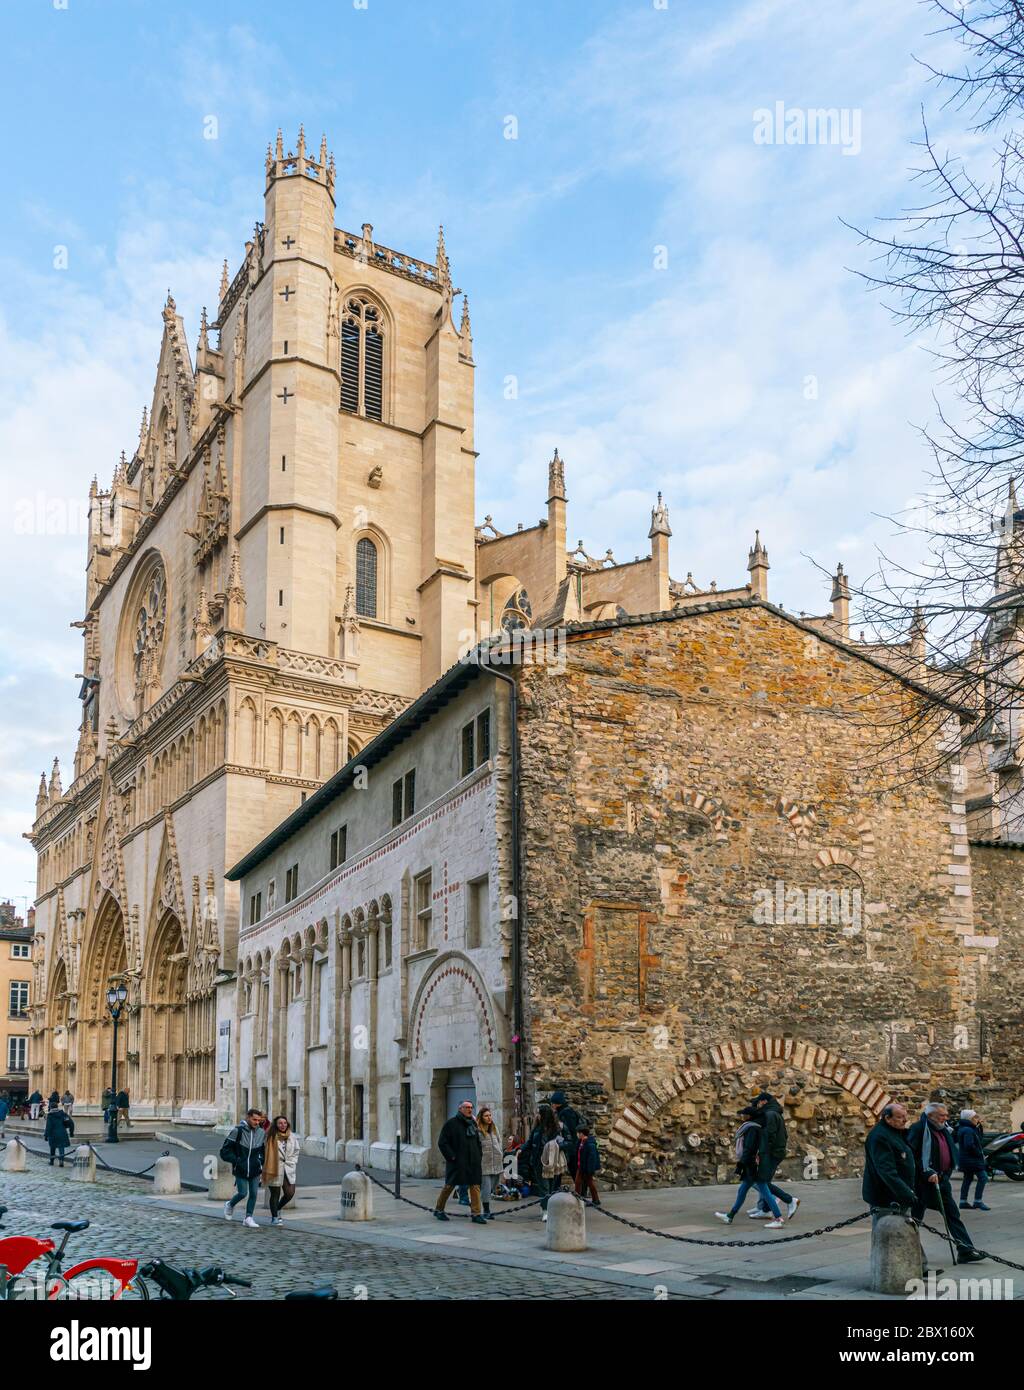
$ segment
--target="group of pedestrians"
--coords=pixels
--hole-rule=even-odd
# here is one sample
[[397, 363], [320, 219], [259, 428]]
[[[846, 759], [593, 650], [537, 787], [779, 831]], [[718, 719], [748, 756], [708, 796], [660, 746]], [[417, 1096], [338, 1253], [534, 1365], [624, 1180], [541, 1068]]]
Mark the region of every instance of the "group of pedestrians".
[[[735, 1200], [729, 1212], [717, 1211], [714, 1215], [727, 1224], [731, 1225], [752, 1188], [758, 1193], [758, 1203], [746, 1214], [753, 1219], [767, 1219], [766, 1229], [780, 1228], [797, 1214], [801, 1200], [775, 1184], [772, 1179], [787, 1153], [788, 1138], [783, 1111], [777, 1099], [767, 1091], [762, 1091], [740, 1112], [741, 1124], [734, 1138], [736, 1168], [740, 1181]], [[787, 1209], [785, 1219], [779, 1203]]]
[[29, 1118], [36, 1121], [45, 1108], [47, 1112], [56, 1104], [61, 1106], [69, 1117], [72, 1113], [74, 1105], [74, 1096], [67, 1088], [62, 1096], [55, 1088], [46, 1102], [37, 1088], [27, 1099], [26, 1103], [29, 1108]]
[[[542, 1220], [546, 1222], [548, 1202], [568, 1177], [576, 1192], [601, 1205], [594, 1175], [601, 1169], [598, 1147], [589, 1125], [568, 1102], [565, 1092], [557, 1091], [538, 1106], [529, 1134], [515, 1154], [519, 1177], [540, 1195]], [[445, 1162], [445, 1178], [433, 1211], [436, 1220], [449, 1221], [445, 1209], [453, 1191], [465, 1189], [473, 1223], [484, 1224], [495, 1216], [489, 1203], [502, 1176], [505, 1160], [505, 1149], [490, 1106], [485, 1104], [474, 1117], [473, 1103], [466, 1099], [442, 1128], [437, 1144]]]
[[[948, 1107], [938, 1100], [925, 1105], [920, 1118], [910, 1126], [907, 1107], [896, 1102], [885, 1107], [866, 1140], [862, 1196], [872, 1209], [873, 1223], [896, 1208], [920, 1221], [927, 1210], [938, 1211], [957, 1246], [957, 1263], [972, 1263], [986, 1258], [978, 1252], [959, 1212], [969, 1208], [985, 1212], [991, 1209], [981, 1200], [985, 1188], [986, 1172], [980, 1120], [974, 1110], [962, 1110], [956, 1133], [950, 1128]], [[959, 1205], [954, 1198], [950, 1178], [958, 1166], [963, 1175]], [[976, 1184], [974, 1203], [968, 1200], [972, 1181]]]
[[220, 1150], [220, 1158], [231, 1166], [237, 1192], [224, 1203], [224, 1218], [232, 1221], [235, 1207], [245, 1201], [243, 1225], [250, 1228], [259, 1227], [254, 1214], [260, 1186], [268, 1189], [272, 1226], [283, 1226], [282, 1211], [295, 1197], [300, 1145], [286, 1116], [278, 1115], [272, 1122], [259, 1108], [250, 1108], [243, 1120], [230, 1131]]

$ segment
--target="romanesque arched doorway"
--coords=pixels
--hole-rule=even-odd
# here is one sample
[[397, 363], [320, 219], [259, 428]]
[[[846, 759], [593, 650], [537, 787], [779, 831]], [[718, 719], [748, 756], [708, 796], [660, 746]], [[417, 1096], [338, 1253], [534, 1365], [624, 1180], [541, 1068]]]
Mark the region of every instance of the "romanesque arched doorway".
[[161, 919], [154, 938], [148, 949], [143, 984], [140, 1071], [141, 1096], [152, 1103], [157, 1114], [171, 1114], [181, 1105], [186, 1092], [185, 1059], [187, 953], [181, 924], [174, 912], [166, 911]]

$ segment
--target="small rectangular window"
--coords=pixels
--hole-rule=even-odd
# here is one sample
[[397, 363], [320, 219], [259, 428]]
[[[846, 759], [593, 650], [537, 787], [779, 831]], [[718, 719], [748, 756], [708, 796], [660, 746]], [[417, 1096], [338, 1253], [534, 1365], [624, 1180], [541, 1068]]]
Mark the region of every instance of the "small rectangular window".
[[489, 921], [489, 880], [486, 875], [481, 878], [469, 882], [468, 889], [466, 936], [467, 948], [477, 948], [485, 943]]
[[332, 870], [344, 863], [347, 857], [347, 824], [333, 831], [330, 838], [330, 869]]
[[399, 826], [403, 818], [403, 784], [401, 778], [393, 783], [393, 796], [392, 823], [393, 827]]
[[406, 773], [404, 780], [404, 818], [408, 818], [413, 815], [415, 808], [415, 768]]
[[283, 606], [283, 590], [279, 590], [279, 606]]
[[429, 944], [432, 913], [432, 872], [428, 870], [416, 877], [414, 881], [414, 899], [416, 919], [414, 929], [415, 950], [425, 950]]
[[262, 912], [262, 893], [259, 892], [250, 896], [249, 905], [249, 924], [253, 925], [261, 920]]
[[298, 894], [298, 864], [296, 864], [286, 871], [285, 902], [291, 902]]
[[402, 1142], [406, 1144], [411, 1144], [412, 1087], [410, 1082], [406, 1081], [401, 1083], [401, 1115], [400, 1119]]
[[285, 541], [285, 529], [282, 525], [280, 528], [280, 544], [284, 545]]
[[462, 751], [461, 774], [462, 778], [468, 775], [474, 770], [474, 726], [471, 722], [462, 729]]
[[282, 472], [286, 470], [286, 455], [282, 455], [281, 468]]
[[363, 1131], [364, 1093], [364, 1088], [362, 1084], [354, 1084], [353, 1092], [352, 1138], [356, 1140], [362, 1140], [364, 1136]]
[[490, 758], [491, 754], [490, 743], [490, 710], [485, 710], [478, 715], [476, 722], [476, 766], [479, 766]]

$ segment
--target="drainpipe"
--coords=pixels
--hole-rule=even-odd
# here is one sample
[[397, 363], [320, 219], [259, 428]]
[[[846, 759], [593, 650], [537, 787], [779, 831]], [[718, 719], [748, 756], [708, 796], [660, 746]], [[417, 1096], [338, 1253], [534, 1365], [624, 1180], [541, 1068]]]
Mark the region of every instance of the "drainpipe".
[[512, 888], [515, 910], [512, 945], [513, 991], [513, 1033], [517, 1040], [513, 1045], [515, 1077], [515, 1099], [519, 1117], [525, 1119], [524, 1098], [523, 1048], [523, 1001], [521, 967], [522, 926], [520, 811], [517, 683], [515, 677], [488, 664], [489, 673], [508, 684], [510, 700], [509, 708], [511, 729], [510, 748], [511, 776], [511, 829], [513, 845]]

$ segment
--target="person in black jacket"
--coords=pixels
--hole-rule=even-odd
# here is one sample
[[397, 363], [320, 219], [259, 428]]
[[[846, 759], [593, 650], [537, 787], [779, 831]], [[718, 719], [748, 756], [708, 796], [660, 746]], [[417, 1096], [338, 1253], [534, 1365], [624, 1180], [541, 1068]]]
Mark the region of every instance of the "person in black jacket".
[[50, 1103], [46, 1118], [44, 1132], [44, 1139], [48, 1143], [50, 1152], [49, 1163], [53, 1167], [55, 1154], [59, 1154], [59, 1166], [64, 1167], [65, 1150], [68, 1146], [68, 1117], [62, 1108], [57, 1104]]
[[248, 1227], [257, 1227], [254, 1212], [263, 1170], [266, 1134], [262, 1124], [262, 1111], [250, 1107], [244, 1120], [232, 1129], [222, 1145], [220, 1156], [225, 1161], [230, 1162], [236, 1186], [236, 1195], [224, 1203], [224, 1218], [231, 1221], [234, 1207], [243, 1200], [247, 1201], [243, 1224]]
[[878, 1122], [865, 1139], [865, 1166], [862, 1184], [862, 1198], [878, 1215], [887, 1214], [894, 1205], [904, 1214], [910, 1211], [917, 1199], [916, 1186], [916, 1162], [905, 1133], [908, 1120], [907, 1108], [901, 1104], [894, 1103], [884, 1107]]
[[438, 1147], [446, 1162], [444, 1183], [433, 1212], [436, 1219], [446, 1221], [450, 1219], [444, 1209], [450, 1196], [457, 1186], [468, 1186], [473, 1224], [487, 1224], [482, 1212], [481, 1195], [482, 1173], [482, 1147], [479, 1129], [473, 1115], [473, 1104], [467, 1100], [460, 1105], [456, 1114], [445, 1123], [439, 1135]]
[[963, 1175], [959, 1203], [960, 1209], [968, 1209], [972, 1206], [969, 1197], [972, 1180], [976, 1180], [975, 1198], [972, 1209], [984, 1211], [992, 1210], [982, 1200], [987, 1181], [987, 1167], [984, 1149], [984, 1137], [981, 1122], [977, 1112], [972, 1109], [962, 1109], [955, 1135], [960, 1161], [959, 1165]]
[[577, 1135], [580, 1122], [580, 1116], [567, 1101], [565, 1093], [558, 1089], [550, 1097], [547, 1103], [551, 1106], [556, 1118], [562, 1127], [565, 1139], [565, 1153], [570, 1176], [575, 1182], [578, 1145]]
[[589, 1196], [594, 1206], [601, 1206], [594, 1175], [600, 1170], [600, 1158], [596, 1138], [592, 1136], [589, 1124], [585, 1122], [580, 1124], [577, 1131], [578, 1141], [575, 1188], [578, 1195]]
[[729, 1212], [716, 1211], [715, 1215], [726, 1224], [731, 1224], [751, 1188], [755, 1188], [768, 1207], [772, 1217], [765, 1229], [780, 1228], [784, 1223], [774, 1195], [770, 1191], [766, 1177], [772, 1166], [764, 1142], [765, 1134], [762, 1113], [752, 1105], [739, 1112], [743, 1121], [735, 1136], [736, 1170], [741, 1179], [736, 1198]]
[[[773, 1182], [774, 1175], [786, 1156], [788, 1139], [783, 1111], [778, 1101], [771, 1093], [763, 1091], [752, 1101], [752, 1107], [763, 1114], [764, 1136], [764, 1146], [770, 1166], [765, 1179], [774, 1197], [787, 1208], [787, 1219], [791, 1219], [796, 1215], [801, 1199], [793, 1196]], [[747, 1215], [754, 1219], [763, 1219], [769, 1215], [769, 1209], [760, 1197], [757, 1204]]]
[[958, 1158], [953, 1134], [948, 1125], [948, 1109], [942, 1102], [929, 1102], [918, 1121], [907, 1131], [907, 1141], [914, 1153], [916, 1165], [916, 1201], [913, 1208], [914, 1219], [921, 1221], [926, 1208], [941, 1212], [957, 1247], [956, 1263], [972, 1263], [986, 1258], [975, 1250], [970, 1235], [959, 1215], [950, 1184], [950, 1175], [957, 1164]]

